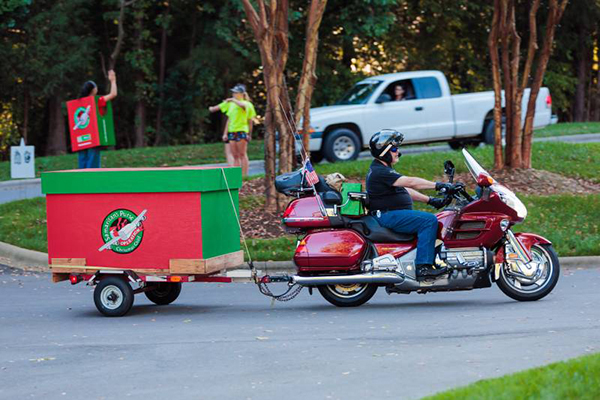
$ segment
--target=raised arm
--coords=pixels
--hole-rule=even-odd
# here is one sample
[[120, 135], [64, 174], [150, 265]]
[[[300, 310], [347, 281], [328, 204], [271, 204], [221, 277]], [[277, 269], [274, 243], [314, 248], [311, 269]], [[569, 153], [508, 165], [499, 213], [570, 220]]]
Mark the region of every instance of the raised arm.
[[225, 101], [230, 101], [236, 104], [245, 110], [247, 109], [247, 107], [245, 103], [236, 99], [237, 98], [232, 97], [230, 98], [229, 98]]
[[117, 97], [118, 92], [117, 88], [116, 77], [114, 70], [109, 70], [108, 73], [108, 78], [111, 84], [110, 93], [107, 95], [103, 96], [103, 99], [107, 102]]

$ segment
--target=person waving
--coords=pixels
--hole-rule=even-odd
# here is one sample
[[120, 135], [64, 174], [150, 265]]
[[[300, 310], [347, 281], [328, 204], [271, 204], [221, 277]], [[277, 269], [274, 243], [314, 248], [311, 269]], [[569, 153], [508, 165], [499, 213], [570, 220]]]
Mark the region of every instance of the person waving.
[[247, 93], [245, 85], [241, 84], [237, 84], [231, 90], [233, 97], [227, 99], [215, 106], [208, 107], [210, 112], [215, 112], [220, 111], [227, 115], [228, 119], [228, 137], [229, 143], [234, 160], [234, 166], [240, 166], [244, 176], [248, 174], [248, 164], [247, 147], [250, 140], [253, 126], [253, 119], [256, 115], [254, 107]]

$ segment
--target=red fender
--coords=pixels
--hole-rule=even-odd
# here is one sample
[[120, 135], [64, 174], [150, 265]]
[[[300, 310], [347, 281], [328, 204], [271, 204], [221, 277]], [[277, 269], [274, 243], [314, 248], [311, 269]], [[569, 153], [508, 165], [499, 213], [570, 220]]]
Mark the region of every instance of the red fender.
[[[530, 251], [532, 246], [536, 244], [551, 244], [551, 242], [545, 238], [537, 234], [531, 233], [519, 232], [521, 233], [515, 233], [515, 236], [520, 243], [524, 246], [527, 251]], [[504, 245], [498, 249], [495, 258], [495, 262], [500, 263], [504, 262]]]

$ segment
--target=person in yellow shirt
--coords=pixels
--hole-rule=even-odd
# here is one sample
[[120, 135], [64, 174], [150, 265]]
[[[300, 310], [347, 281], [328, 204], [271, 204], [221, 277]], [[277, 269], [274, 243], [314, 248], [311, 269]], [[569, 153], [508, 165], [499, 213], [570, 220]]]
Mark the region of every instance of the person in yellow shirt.
[[234, 159], [234, 166], [241, 166], [243, 175], [247, 175], [248, 171], [248, 164], [247, 147], [250, 140], [253, 126], [253, 119], [256, 115], [254, 107], [246, 91], [245, 85], [241, 84], [237, 84], [231, 90], [233, 97], [227, 99], [215, 106], [209, 107], [210, 112], [215, 112], [220, 111], [227, 115], [228, 119], [228, 126], [227, 124], [229, 145]]

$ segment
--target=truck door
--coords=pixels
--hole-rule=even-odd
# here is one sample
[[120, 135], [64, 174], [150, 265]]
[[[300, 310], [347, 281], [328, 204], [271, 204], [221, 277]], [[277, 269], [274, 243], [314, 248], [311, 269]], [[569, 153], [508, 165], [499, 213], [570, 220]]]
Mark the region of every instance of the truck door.
[[437, 77], [433, 77], [412, 78], [412, 82], [415, 89], [416, 96], [421, 102], [421, 116], [427, 127], [427, 131], [424, 135], [427, 140], [451, 139], [455, 134], [455, 130], [454, 117], [452, 107], [452, 102], [450, 94], [444, 96]]
[[[416, 98], [414, 87], [410, 78], [389, 83], [379, 95], [377, 99], [373, 99], [368, 103], [363, 115], [364, 125], [366, 129], [364, 137], [369, 138], [379, 130], [388, 128], [397, 130], [403, 133], [405, 137], [405, 142], [417, 142], [422, 141], [422, 137], [427, 136], [427, 123], [422, 114], [423, 104], [422, 100]], [[403, 94], [400, 100], [396, 100], [396, 92], [398, 87], [402, 88]]]

